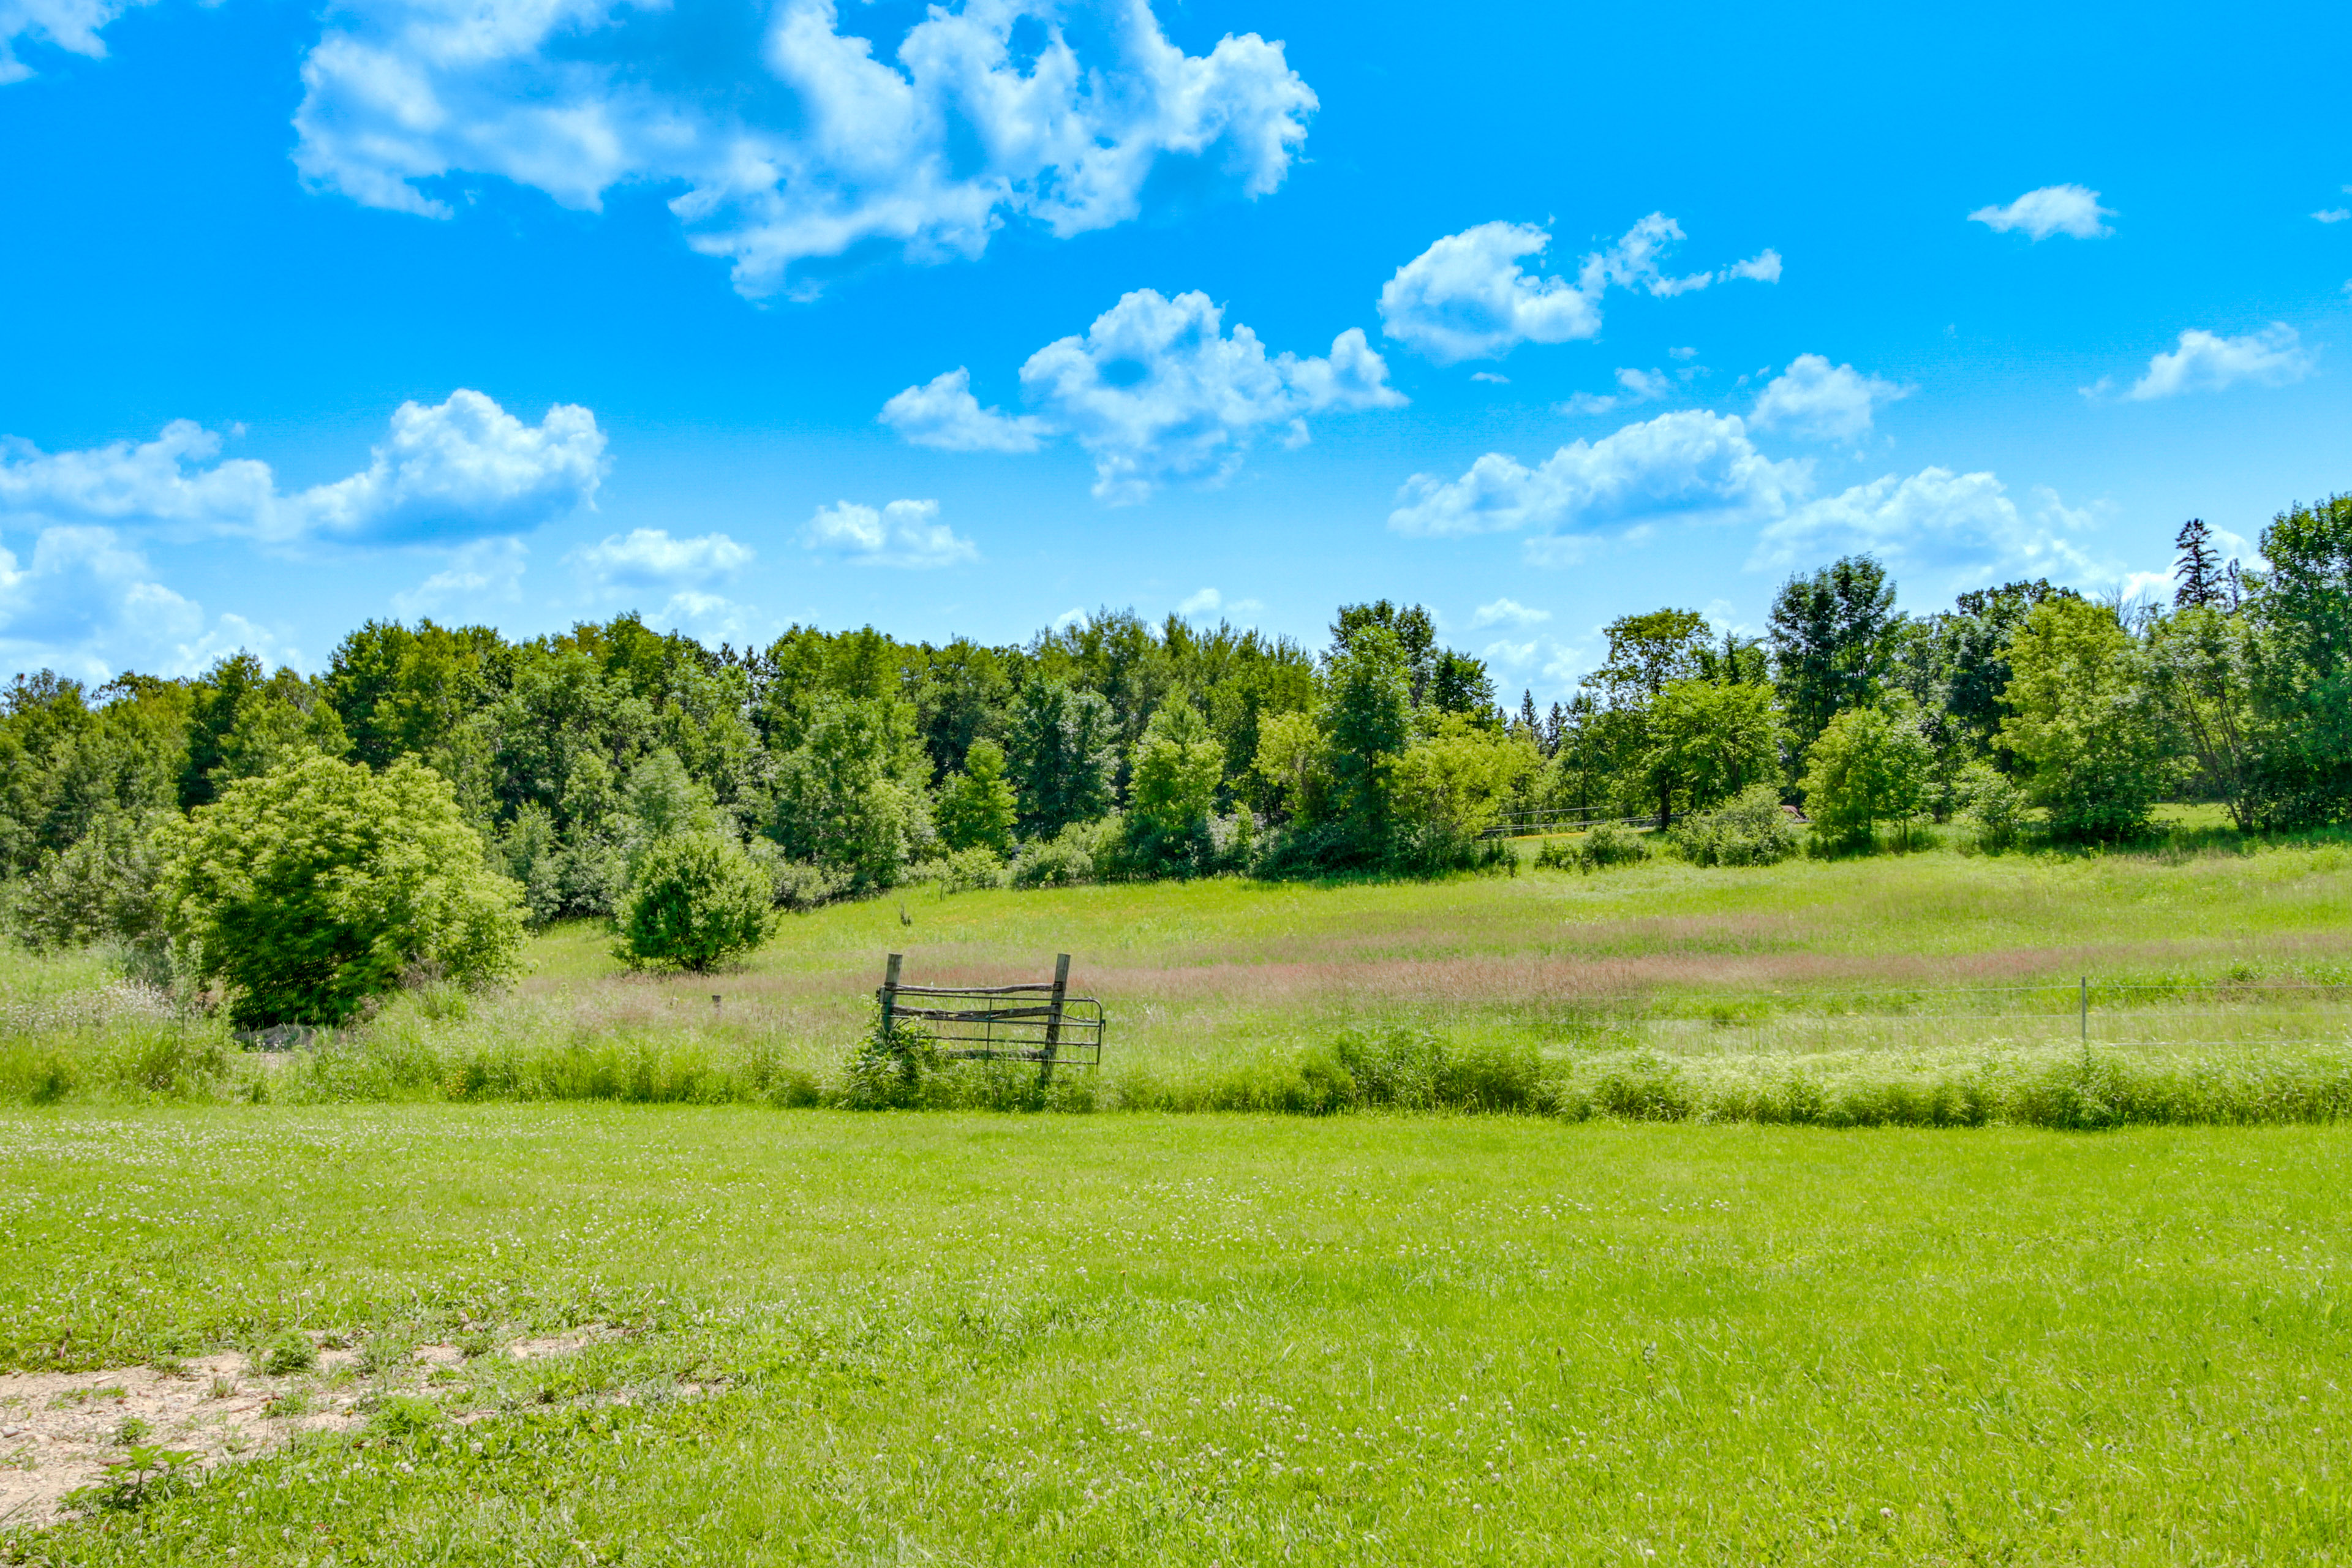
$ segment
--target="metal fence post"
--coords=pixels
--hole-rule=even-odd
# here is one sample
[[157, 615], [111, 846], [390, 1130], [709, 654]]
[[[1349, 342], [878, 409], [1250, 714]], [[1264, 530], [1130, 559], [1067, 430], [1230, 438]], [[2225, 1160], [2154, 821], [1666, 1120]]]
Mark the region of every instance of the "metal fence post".
[[903, 960], [903, 954], [893, 952], [888, 955], [886, 975], [880, 996], [881, 1008], [880, 1022], [881, 1037], [887, 1045], [893, 1037], [894, 1016]]
[[1040, 1069], [1040, 1087], [1050, 1083], [1059, 1047], [1070, 960], [1070, 954], [1058, 954], [1045, 1028]]

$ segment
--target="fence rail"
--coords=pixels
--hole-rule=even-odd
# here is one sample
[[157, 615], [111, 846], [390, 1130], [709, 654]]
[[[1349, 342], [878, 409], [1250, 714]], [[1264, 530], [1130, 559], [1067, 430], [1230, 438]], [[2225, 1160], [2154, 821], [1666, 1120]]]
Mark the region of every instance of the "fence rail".
[[1040, 1083], [1049, 1083], [1057, 1067], [1098, 1068], [1106, 1024], [1098, 1000], [1068, 994], [1069, 954], [1058, 954], [1054, 981], [999, 986], [946, 987], [905, 985], [900, 980], [903, 954], [888, 954], [885, 981], [877, 993], [885, 1038], [892, 1037], [900, 1020], [917, 1020], [933, 1034], [944, 1057], [956, 1059], [1014, 1060], [1038, 1064]]

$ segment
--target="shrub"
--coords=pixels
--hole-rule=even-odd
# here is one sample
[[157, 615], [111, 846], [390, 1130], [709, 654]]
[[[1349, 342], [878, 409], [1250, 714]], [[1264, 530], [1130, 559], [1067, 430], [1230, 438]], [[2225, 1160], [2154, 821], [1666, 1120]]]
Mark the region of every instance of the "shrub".
[[1961, 780], [1964, 817], [1975, 827], [1979, 844], [1990, 849], [2011, 847], [2019, 838], [2026, 802], [2024, 795], [2011, 781], [1987, 763], [1976, 762], [1966, 770]]
[[159, 845], [168, 854], [163, 890], [166, 926], [195, 980], [224, 984], [233, 1021], [248, 1028], [285, 1023], [341, 1024], [414, 970], [432, 969], [464, 985], [488, 983], [514, 972], [522, 936], [522, 913], [513, 884], [485, 867], [481, 841], [460, 814], [449, 784], [428, 769], [405, 757], [382, 773], [314, 755], [271, 774], [231, 783], [217, 802], [160, 829]]
[[928, 1104], [933, 1086], [946, 1064], [934, 1034], [919, 1025], [898, 1020], [886, 1035], [878, 1015], [853, 1053], [845, 1069], [841, 1102], [845, 1108], [856, 1110], [917, 1109]]
[[1776, 788], [1759, 783], [1720, 807], [1686, 819], [1673, 838], [1679, 851], [1695, 865], [1733, 867], [1774, 865], [1797, 854], [1802, 846], [1802, 834], [1780, 805]]
[[923, 863], [910, 869], [907, 881], [917, 884], [937, 884], [945, 894], [1004, 887], [1010, 875], [1004, 863], [991, 848], [965, 848]]
[[1549, 838], [1538, 852], [1535, 861], [1538, 868], [1587, 871], [1647, 860], [1653, 852], [1645, 837], [1633, 829], [1614, 822], [1599, 822], [1576, 838]]
[[1104, 851], [1119, 837], [1119, 820], [1116, 816], [1090, 823], [1071, 824], [1048, 839], [1026, 844], [1012, 869], [1013, 881], [1020, 887], [1063, 886], [1092, 881], [1104, 868], [1098, 863], [1113, 858]]
[[658, 838], [644, 850], [623, 902], [615, 953], [634, 966], [649, 963], [702, 972], [759, 947], [771, 932], [772, 884], [767, 873], [739, 847], [713, 833]]

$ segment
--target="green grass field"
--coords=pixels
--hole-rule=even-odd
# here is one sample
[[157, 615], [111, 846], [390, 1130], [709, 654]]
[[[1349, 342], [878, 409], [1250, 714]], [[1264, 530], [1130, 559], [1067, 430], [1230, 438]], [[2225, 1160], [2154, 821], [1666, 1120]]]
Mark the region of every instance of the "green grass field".
[[[2100, 856], [1914, 854], [1721, 872], [1681, 866], [1328, 887], [1218, 882], [896, 898], [795, 916], [750, 965], [713, 977], [627, 974], [586, 927], [547, 932], [507, 996], [406, 995], [349, 1041], [265, 1057], [114, 986], [97, 958], [0, 961], [0, 1500], [49, 1489], [0, 1522], [0, 1561], [53, 1563], [2225, 1563], [2352, 1562], [2347, 1464], [2352, 1026], [2352, 851], [2323, 842]], [[776, 1110], [775, 1087], [838, 1071], [889, 951], [916, 983], [1034, 979], [1063, 951], [1115, 1021], [1092, 1116]], [[1395, 1026], [1541, 1066], [1550, 1114], [1166, 1115], [1236, 1102], [1216, 1086], [1272, 1080], [1348, 1031]], [[1935, 1084], [1998, 1091], [1970, 1128], [1755, 1126], [1871, 1094], [1913, 1106]], [[204, 1479], [51, 1516], [55, 1492], [142, 1442], [216, 1458]], [[2104, 1119], [2026, 1113], [2054, 1092], [2107, 1103], [2104, 1122], [2268, 1122], [2052, 1131]], [[317, 1367], [258, 1365], [290, 1330], [329, 1348]], [[169, 1407], [170, 1421], [137, 1434], [114, 1413]], [[2087, 1049], [2077, 986], [2097, 986]]]
[[[1933, 1132], [1579, 1126], [1517, 1118], [969, 1117], [623, 1107], [406, 1107], [11, 1111], [0, 1117], [0, 1343], [17, 1366], [116, 1364], [246, 1344], [293, 1324], [362, 1347], [481, 1333], [480, 1354], [371, 1425], [308, 1437], [140, 1509], [9, 1535], [14, 1561], [65, 1563], [2330, 1563], [2352, 1555], [2347, 1303], [2352, 1132], [2309, 1129]], [[490, 1351], [498, 1340], [583, 1325], [609, 1331], [588, 1348], [525, 1363]], [[346, 1367], [319, 1389], [362, 1412], [394, 1383]]]

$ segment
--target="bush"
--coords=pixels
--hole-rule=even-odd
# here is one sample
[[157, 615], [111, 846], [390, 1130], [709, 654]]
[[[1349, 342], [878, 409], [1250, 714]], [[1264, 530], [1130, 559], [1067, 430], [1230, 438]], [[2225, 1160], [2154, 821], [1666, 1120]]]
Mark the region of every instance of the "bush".
[[937, 884], [945, 894], [1004, 887], [1009, 876], [1007, 866], [992, 850], [983, 847], [960, 850], [919, 865], [909, 871], [907, 880], [914, 884]]
[[2000, 849], [2014, 846], [2020, 836], [2026, 802], [2024, 795], [2011, 780], [1985, 763], [1971, 763], [1962, 776], [1963, 816], [1976, 830], [1979, 843], [1986, 848]]
[[623, 902], [615, 953], [634, 966], [650, 963], [703, 972], [760, 946], [771, 932], [772, 884], [769, 875], [742, 848], [715, 834], [659, 838], [645, 849]]
[[1063, 886], [1092, 881], [1115, 857], [1105, 852], [1119, 840], [1119, 819], [1115, 816], [1091, 823], [1071, 824], [1052, 837], [1025, 845], [1013, 868], [1013, 880], [1019, 887]]
[[1586, 871], [1649, 859], [1653, 851], [1645, 837], [1635, 830], [1616, 823], [1602, 821], [1573, 839], [1557, 837], [1547, 839], [1536, 857], [1535, 863], [1540, 868]]
[[1777, 790], [1770, 784], [1754, 784], [1724, 805], [1689, 818], [1675, 832], [1674, 841], [1681, 854], [1695, 865], [1737, 867], [1774, 865], [1790, 858], [1801, 850], [1804, 836], [1780, 803]]
[[314, 755], [271, 774], [230, 783], [217, 802], [161, 829], [158, 843], [168, 856], [163, 891], [166, 927], [194, 980], [225, 985], [233, 1021], [245, 1028], [292, 1023], [340, 1025], [414, 971], [431, 970], [464, 985], [488, 983], [515, 971], [522, 935], [522, 913], [513, 884], [484, 865], [482, 842], [461, 816], [448, 783], [406, 757], [382, 773]]

